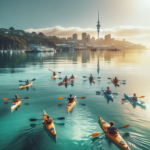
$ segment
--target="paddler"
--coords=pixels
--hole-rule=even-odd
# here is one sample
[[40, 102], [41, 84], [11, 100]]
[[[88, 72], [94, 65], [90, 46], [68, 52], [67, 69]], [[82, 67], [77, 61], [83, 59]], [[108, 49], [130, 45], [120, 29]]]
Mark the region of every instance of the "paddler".
[[109, 132], [109, 134], [115, 135], [115, 133], [116, 135], [118, 130], [115, 126], [114, 128], [114, 122], [112, 121], [110, 121], [110, 128], [109, 126], [106, 132], [106, 133]]
[[107, 89], [104, 93], [112, 93], [110, 89], [109, 88], [108, 86]]
[[57, 75], [56, 72], [53, 72], [53, 76], [56, 76]]
[[67, 76], [66, 75], [63, 81], [63, 82], [67, 82], [68, 80]]
[[53, 119], [49, 117], [51, 116], [47, 115], [47, 119], [45, 121], [47, 124], [51, 124], [53, 121]]
[[115, 83], [119, 83], [117, 82], [119, 81], [116, 76], [114, 80], [113, 78], [113, 82]]
[[93, 77], [91, 73], [89, 78], [91, 82], [94, 78]]
[[30, 83], [27, 79], [26, 84], [27, 85]]
[[74, 79], [74, 75], [72, 74], [73, 75], [69, 78]]
[[137, 101], [137, 97], [135, 93], [134, 92], [133, 97], [130, 97], [130, 101], [131, 100]]
[[20, 99], [16, 93], [14, 100], [13, 98], [13, 102], [18, 102]]
[[70, 94], [70, 97], [66, 100], [69, 101], [70, 103], [74, 101], [75, 101], [73, 97], [72, 98], [72, 94]]

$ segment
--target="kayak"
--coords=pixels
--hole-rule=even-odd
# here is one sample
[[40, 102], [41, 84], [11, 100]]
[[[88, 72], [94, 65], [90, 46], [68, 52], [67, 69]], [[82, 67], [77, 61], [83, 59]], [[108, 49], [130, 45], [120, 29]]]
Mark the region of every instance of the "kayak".
[[73, 80], [75, 80], [77, 76], [76, 76], [72, 79], [67, 80], [69, 81], [63, 82], [58, 83], [58, 85], [66, 84]]
[[52, 80], [53, 79], [57, 78], [58, 75], [57, 74], [54, 76], [52, 76]]
[[22, 104], [22, 99], [21, 99], [17, 102], [13, 102], [12, 106], [11, 107], [11, 112], [15, 109]]
[[19, 86], [19, 90], [24, 89], [22, 88], [30, 87], [33, 83], [34, 82], [30, 82], [29, 84], [24, 85], [20, 87]]
[[113, 95], [110, 93], [105, 93], [106, 90], [102, 88], [102, 90], [105, 96], [109, 99], [113, 100]]
[[44, 121], [47, 119], [47, 115], [48, 115], [43, 109], [43, 123], [45, 127], [52, 135], [55, 139], [56, 141], [56, 132], [54, 124], [54, 122], [53, 122], [49, 124], [48, 124]]
[[137, 100], [138, 101], [130, 100], [130, 97], [132, 97], [126, 94], [124, 94], [124, 97], [131, 102], [145, 108], [146, 107], [145, 104], [144, 104], [141, 102]]
[[[130, 150], [129, 146], [127, 144], [124, 140], [119, 133], [118, 131], [117, 134], [113, 135], [109, 133], [106, 133], [107, 136], [120, 147], [125, 150]], [[104, 132], [106, 132], [108, 127], [111, 126], [106, 122], [99, 116], [98, 115], [99, 120]]]
[[67, 113], [69, 113], [72, 108], [76, 105], [76, 94], [74, 97], [74, 101], [72, 102], [68, 102], [67, 107]]
[[119, 86], [119, 82], [117, 83], [114, 82], [112, 78], [111, 81], [111, 82], [115, 84], [117, 86]]

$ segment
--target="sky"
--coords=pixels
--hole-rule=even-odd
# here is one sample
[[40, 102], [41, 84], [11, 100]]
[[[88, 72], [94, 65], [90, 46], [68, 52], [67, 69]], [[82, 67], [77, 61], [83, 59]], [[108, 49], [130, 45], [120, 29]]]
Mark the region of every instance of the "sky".
[[118, 39], [122, 40], [124, 38], [129, 41], [136, 43], [140, 43], [150, 48], [150, 18], [149, 20], [150, 12], [150, 0], [0, 0], [0, 28], [8, 28], [12, 26], [16, 29], [22, 29], [31, 32], [33, 31], [40, 32], [42, 31], [44, 34], [52, 36], [71, 37], [73, 33], [77, 33], [79, 38], [81, 38], [81, 33], [86, 32], [92, 36], [94, 36], [97, 38], [96, 26], [98, 18], [98, 10], [100, 19], [101, 29], [100, 38], [104, 38], [105, 34], [111, 34], [112, 38]]

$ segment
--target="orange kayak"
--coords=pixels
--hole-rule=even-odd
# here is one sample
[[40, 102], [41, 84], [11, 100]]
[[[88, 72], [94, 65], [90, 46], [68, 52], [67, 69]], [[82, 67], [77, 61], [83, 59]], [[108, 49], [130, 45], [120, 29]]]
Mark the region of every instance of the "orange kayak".
[[68, 102], [67, 107], [67, 113], [69, 113], [72, 108], [76, 105], [76, 94], [74, 97], [74, 101], [72, 102]]
[[22, 104], [22, 99], [21, 99], [17, 102], [13, 102], [12, 106], [11, 107], [11, 112], [15, 109]]
[[113, 83], [118, 86], [119, 86], [119, 82], [117, 83], [114, 82], [113, 79], [111, 79], [112, 83]]
[[24, 89], [22, 88], [30, 87], [33, 83], [34, 82], [30, 82], [29, 84], [24, 85], [20, 87], [19, 86], [19, 90]]
[[49, 124], [48, 125], [45, 121], [47, 118], [47, 114], [43, 109], [43, 123], [46, 129], [52, 134], [56, 141], [56, 132], [54, 124], [54, 122], [53, 122]]
[[52, 80], [53, 79], [57, 78], [58, 75], [57, 74], [54, 76], [52, 76]]
[[73, 80], [75, 80], [77, 76], [76, 76], [72, 79], [67, 80], [69, 81], [63, 82], [58, 83], [58, 85], [66, 84]]
[[[120, 147], [125, 150], [130, 150], [129, 146], [127, 144], [124, 140], [117, 131], [117, 134], [113, 135], [109, 133], [106, 133], [107, 136]], [[107, 130], [107, 129], [110, 125], [106, 122], [99, 116], [98, 116], [100, 123], [105, 133]]]

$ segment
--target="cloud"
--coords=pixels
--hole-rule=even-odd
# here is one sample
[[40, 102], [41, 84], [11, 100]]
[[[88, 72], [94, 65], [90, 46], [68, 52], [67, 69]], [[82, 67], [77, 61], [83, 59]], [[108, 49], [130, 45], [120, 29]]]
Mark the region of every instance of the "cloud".
[[[128, 26], [116, 26], [118, 27], [111, 28], [101, 29], [100, 34], [101, 37], [103, 37], [107, 34], [111, 34], [113, 37], [118, 38], [135, 38], [150, 37], [150, 27], [146, 27]], [[75, 33], [77, 33], [79, 38], [81, 38], [82, 33], [85, 32], [90, 35], [93, 36], [97, 37], [97, 31], [96, 29], [88, 28], [83, 29], [78, 27], [71, 27], [65, 28], [60, 26], [56, 26], [51, 28], [35, 29], [26, 29], [26, 32], [34, 32], [32, 31], [39, 33], [39, 32], [43, 32], [45, 35], [50, 36], [68, 37], [70, 37]]]

